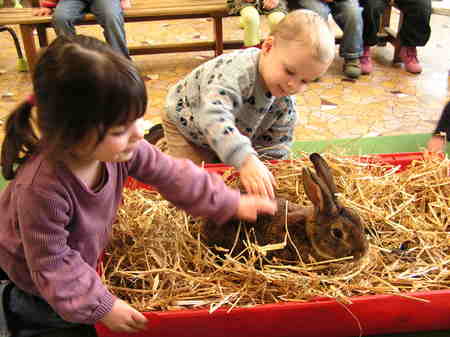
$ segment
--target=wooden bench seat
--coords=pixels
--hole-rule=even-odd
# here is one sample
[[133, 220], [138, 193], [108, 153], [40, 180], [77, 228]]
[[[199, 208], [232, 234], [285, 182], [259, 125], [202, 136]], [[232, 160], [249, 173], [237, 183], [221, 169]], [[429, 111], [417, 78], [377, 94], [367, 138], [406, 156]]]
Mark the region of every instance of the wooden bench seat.
[[[243, 43], [239, 40], [223, 41], [223, 18], [229, 16], [226, 0], [134, 0], [131, 8], [124, 11], [125, 22], [136, 22], [179, 19], [210, 18], [212, 23], [214, 40], [208, 41], [173, 42], [130, 47], [130, 54], [135, 55], [180, 52], [213, 50], [216, 55], [220, 55], [224, 49], [234, 49], [242, 47]], [[0, 13], [0, 25], [19, 25], [24, 47], [30, 70], [33, 70], [37, 56], [37, 48], [33, 34], [35, 28], [38, 34], [39, 47], [48, 46], [47, 29], [51, 27], [51, 16], [41, 17], [33, 16], [31, 8], [16, 9], [12, 8], [1, 8]], [[389, 6], [384, 15], [379, 34], [381, 46], [388, 41], [397, 46], [397, 30], [390, 28], [391, 7]], [[432, 1], [434, 14], [450, 15], [449, 0], [442, 1]], [[95, 16], [88, 13], [79, 25], [86, 25], [97, 24]], [[399, 60], [398, 53], [400, 48], [396, 48], [394, 58], [395, 62]], [[341, 36], [336, 36], [336, 43], [340, 42]], [[400, 12], [399, 26], [402, 22], [402, 17]]]
[[[130, 54], [134, 55], [177, 52], [213, 50], [217, 56], [222, 53], [224, 48], [238, 48], [242, 47], [242, 41], [223, 41], [223, 18], [229, 16], [226, 0], [140, 0], [134, 2], [132, 8], [124, 10], [125, 22], [135, 22], [180, 19], [211, 18], [215, 40], [209, 41], [200, 41], [154, 44], [130, 48]], [[37, 54], [37, 49], [32, 30], [36, 29], [38, 33], [39, 46], [43, 47], [48, 45], [46, 29], [51, 27], [51, 16], [39, 17], [33, 16], [31, 8], [18, 9], [12, 8], [0, 9], [0, 25], [18, 24], [22, 36], [25, 52], [31, 71], [35, 65]], [[88, 13], [79, 25], [88, 25], [97, 23], [94, 15]]]

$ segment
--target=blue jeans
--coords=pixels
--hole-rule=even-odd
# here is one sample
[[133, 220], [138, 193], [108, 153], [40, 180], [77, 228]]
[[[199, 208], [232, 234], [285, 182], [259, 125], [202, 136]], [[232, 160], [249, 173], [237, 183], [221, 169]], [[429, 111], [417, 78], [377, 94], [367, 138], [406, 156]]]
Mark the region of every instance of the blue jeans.
[[339, 51], [339, 55], [345, 59], [352, 59], [360, 57], [363, 51], [363, 45], [362, 34], [363, 30], [362, 9], [359, 5], [358, 0], [338, 0], [328, 3], [318, 0], [298, 0], [298, 4], [302, 8], [311, 10], [317, 13], [326, 20], [328, 19], [328, 15], [331, 13], [334, 19], [343, 32], [343, 36]]
[[111, 46], [115, 50], [129, 58], [129, 52], [126, 43], [123, 12], [119, 0], [60, 0], [55, 9], [53, 16], [53, 25], [57, 35], [76, 35], [74, 24], [80, 21], [88, 11], [95, 15], [99, 23], [103, 28], [104, 36], [106, 40]]

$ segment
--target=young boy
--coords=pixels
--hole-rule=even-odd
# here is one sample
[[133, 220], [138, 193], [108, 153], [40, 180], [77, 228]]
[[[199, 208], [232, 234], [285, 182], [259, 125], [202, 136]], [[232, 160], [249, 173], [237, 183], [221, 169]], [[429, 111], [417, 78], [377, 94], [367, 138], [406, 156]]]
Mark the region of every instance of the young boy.
[[261, 49], [251, 48], [222, 55], [203, 64], [169, 90], [166, 102], [166, 112], [163, 118], [164, 130], [168, 145], [168, 151], [172, 156], [189, 158], [198, 164], [221, 161], [234, 167], [239, 170], [242, 182], [247, 192], [273, 197], [274, 178], [260, 159], [283, 159], [288, 156], [293, 139], [293, 132], [297, 117], [294, 94], [300, 92], [306, 84], [323, 74], [332, 62], [335, 51], [334, 37], [324, 20], [317, 14], [308, 10], [298, 10], [290, 13], [275, 27], [273, 31], [263, 43]]

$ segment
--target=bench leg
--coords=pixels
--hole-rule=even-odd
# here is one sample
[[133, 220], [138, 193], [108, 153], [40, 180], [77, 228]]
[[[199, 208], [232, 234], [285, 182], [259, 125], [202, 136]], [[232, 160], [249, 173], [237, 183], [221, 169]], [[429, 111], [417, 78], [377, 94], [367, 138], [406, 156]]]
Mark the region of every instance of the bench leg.
[[21, 33], [25, 51], [26, 59], [27, 57], [30, 73], [32, 73], [37, 60], [37, 56], [36, 47], [33, 35], [33, 25], [26, 24], [23, 24], [19, 25]]
[[47, 31], [45, 26], [37, 25], [36, 29], [37, 29], [38, 38], [40, 47], [47, 47], [48, 45], [48, 38]]
[[215, 56], [218, 56], [222, 54], [224, 46], [223, 45], [223, 34], [222, 17], [213, 17], [214, 25], [215, 48]]

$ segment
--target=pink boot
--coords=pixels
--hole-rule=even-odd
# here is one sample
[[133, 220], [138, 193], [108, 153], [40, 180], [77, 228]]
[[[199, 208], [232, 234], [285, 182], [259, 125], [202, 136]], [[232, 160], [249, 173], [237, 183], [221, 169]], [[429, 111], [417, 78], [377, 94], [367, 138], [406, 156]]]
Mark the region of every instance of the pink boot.
[[373, 66], [370, 54], [370, 46], [364, 46], [364, 49], [363, 54], [360, 58], [360, 60], [361, 70], [362, 74], [370, 74], [373, 70]]
[[422, 68], [418, 60], [417, 55], [417, 51], [416, 47], [402, 46], [400, 52], [400, 57], [407, 71], [414, 74], [418, 74], [422, 72]]

